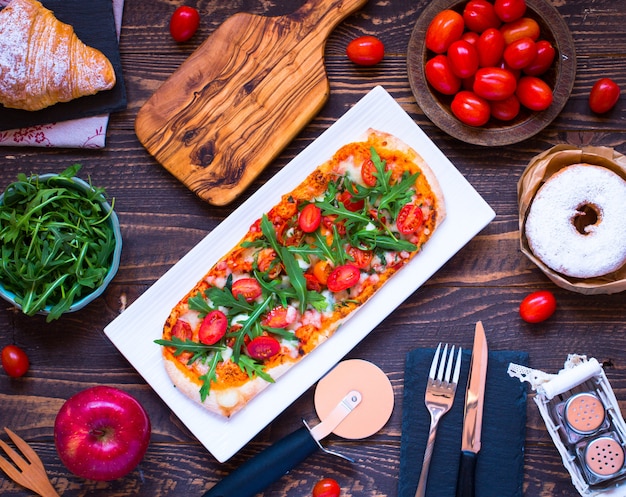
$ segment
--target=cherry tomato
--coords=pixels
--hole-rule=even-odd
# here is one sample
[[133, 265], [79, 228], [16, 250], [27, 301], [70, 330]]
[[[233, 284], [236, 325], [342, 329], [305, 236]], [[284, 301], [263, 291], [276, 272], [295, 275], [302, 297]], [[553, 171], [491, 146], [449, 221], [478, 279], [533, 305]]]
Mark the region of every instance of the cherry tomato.
[[294, 308], [279, 306], [270, 310], [265, 316], [262, 321], [262, 325], [274, 328], [285, 328], [295, 320], [297, 313]]
[[347, 56], [353, 63], [364, 66], [370, 66], [380, 63], [384, 56], [384, 45], [381, 40], [373, 36], [362, 36], [353, 40], [347, 45], [346, 52]]
[[553, 95], [552, 91], [546, 82], [539, 78], [534, 76], [523, 76], [518, 80], [516, 94], [521, 104], [531, 110], [540, 111], [547, 109], [551, 104], [553, 100]]
[[530, 64], [523, 68], [524, 73], [531, 76], [538, 76], [544, 74], [552, 66], [556, 53], [555, 49], [549, 41], [545, 40], [540, 40], [536, 42], [537, 54]]
[[459, 91], [461, 84], [461, 79], [453, 73], [450, 62], [447, 56], [442, 54], [439, 54], [427, 61], [425, 67], [425, 75], [428, 82], [432, 85], [434, 89], [445, 95], [452, 95]]
[[225, 334], [227, 330], [228, 323], [226, 315], [221, 310], [213, 310], [205, 316], [199, 328], [198, 335], [200, 342], [206, 345], [212, 345], [218, 342]]
[[333, 270], [331, 263], [325, 260], [320, 260], [314, 264], [313, 269], [313, 274], [315, 277], [321, 284], [326, 285], [329, 276]]
[[502, 100], [509, 97], [515, 93], [517, 83], [515, 77], [510, 71], [495, 67], [485, 67], [479, 69], [474, 76], [474, 80], [473, 91], [479, 96], [488, 100]]
[[503, 100], [495, 101], [491, 102], [491, 116], [502, 121], [511, 121], [519, 114], [520, 108], [520, 104], [518, 98], [514, 95], [511, 96]]
[[528, 66], [537, 57], [537, 47], [535, 41], [528, 37], [524, 37], [516, 40], [506, 46], [503, 54], [504, 60], [512, 69], [522, 69]]
[[360, 279], [360, 270], [356, 265], [348, 263], [344, 265], [336, 267], [329, 275], [327, 281], [327, 286], [330, 291], [337, 292], [348, 289], [356, 284]]
[[540, 28], [538, 24], [534, 19], [527, 17], [523, 17], [512, 22], [503, 24], [500, 28], [502, 34], [507, 45], [520, 38], [528, 37], [535, 41], [539, 40], [540, 32]]
[[354, 200], [352, 195], [349, 191], [345, 190], [339, 195], [338, 200], [343, 204], [346, 209], [352, 212], [356, 212], [361, 210], [364, 206], [364, 200], [362, 199], [358, 200]]
[[188, 6], [179, 6], [174, 12], [170, 21], [170, 31], [171, 35], [176, 42], [184, 42], [190, 39], [195, 34], [200, 22], [200, 17], [198, 12], [195, 8]]
[[264, 360], [272, 357], [280, 352], [281, 347], [279, 341], [272, 337], [264, 334], [253, 339], [247, 344], [246, 348], [249, 356], [258, 360]]
[[7, 375], [15, 378], [23, 376], [28, 370], [30, 365], [28, 357], [24, 350], [15, 345], [7, 345], [2, 349], [1, 356], [1, 363]]
[[476, 46], [479, 57], [479, 67], [493, 67], [498, 65], [502, 57], [505, 46], [504, 38], [500, 30], [494, 28], [490, 28], [481, 33]]
[[531, 323], [538, 323], [544, 321], [553, 315], [556, 309], [556, 300], [553, 294], [549, 291], [545, 290], [541, 290], [532, 293], [526, 296], [521, 302], [519, 310], [521, 318], [525, 321]]
[[478, 57], [478, 53], [474, 46], [469, 42], [465, 40], [457, 40], [451, 44], [447, 52], [447, 54], [451, 70], [456, 76], [463, 79], [472, 76], [478, 68], [479, 62]]
[[481, 34], [486, 28], [498, 28], [501, 24], [501, 19], [495, 14], [494, 5], [486, 0], [470, 0], [466, 5], [463, 11], [463, 19], [468, 30]]
[[362, 250], [358, 248], [350, 246], [347, 250], [348, 255], [352, 258], [355, 265], [361, 269], [368, 269], [373, 258], [373, 253], [369, 250]]
[[494, 5], [494, 9], [497, 16], [504, 22], [511, 22], [521, 18], [526, 13], [526, 4], [525, 0], [495, 0]]
[[377, 179], [375, 175], [377, 171], [376, 167], [371, 159], [367, 159], [369, 160], [364, 161], [361, 167], [361, 177], [363, 181], [367, 186], [372, 187], [376, 185]]
[[465, 26], [463, 18], [458, 12], [450, 9], [445, 9], [438, 13], [432, 20], [427, 29], [425, 37], [425, 44], [428, 49], [438, 54], [445, 53], [451, 44], [453, 42], [461, 38]]
[[618, 100], [620, 95], [620, 88], [614, 81], [609, 78], [602, 78], [594, 84], [591, 90], [589, 98], [589, 105], [592, 111], [599, 114], [607, 112], [614, 107]]
[[234, 297], [238, 299], [241, 294], [247, 302], [252, 302], [262, 294], [262, 288], [258, 281], [254, 278], [242, 278], [233, 282], [231, 290]]
[[466, 41], [475, 47], [479, 38], [479, 34], [476, 33], [472, 31], [467, 31], [463, 34], [461, 39]]
[[455, 95], [451, 105], [451, 109], [454, 115], [462, 122], [468, 125], [475, 126], [482, 126], [488, 122], [490, 115], [490, 104], [484, 99], [470, 91], [462, 90]]
[[300, 213], [298, 219], [298, 223], [300, 228], [306, 233], [311, 233], [315, 231], [319, 226], [321, 222], [322, 216], [321, 209], [314, 204], [311, 203], [306, 205]]
[[414, 233], [423, 225], [423, 214], [421, 209], [417, 204], [409, 203], [402, 207], [397, 217], [396, 224], [401, 234], [408, 235]]
[[318, 481], [314, 486], [312, 492], [312, 497], [339, 497], [341, 489], [338, 483], [334, 479], [330, 478], [325, 478]]

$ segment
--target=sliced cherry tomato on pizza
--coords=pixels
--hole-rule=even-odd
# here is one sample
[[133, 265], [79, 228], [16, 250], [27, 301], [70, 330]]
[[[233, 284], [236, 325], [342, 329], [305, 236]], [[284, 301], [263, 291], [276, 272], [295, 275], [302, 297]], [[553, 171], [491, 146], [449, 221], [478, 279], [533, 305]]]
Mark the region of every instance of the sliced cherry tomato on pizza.
[[539, 39], [540, 35], [540, 28], [538, 22], [529, 17], [523, 17], [512, 22], [506, 23], [501, 26], [500, 30], [507, 45], [520, 38], [528, 37], [535, 41]]
[[326, 285], [328, 280], [329, 276], [333, 270], [333, 266], [329, 261], [325, 260], [321, 260], [316, 262], [313, 266], [313, 274], [315, 277], [321, 284]]
[[425, 75], [427, 80], [435, 90], [445, 95], [452, 95], [459, 91], [461, 84], [461, 80], [453, 71], [448, 56], [441, 54], [439, 54], [428, 60], [425, 66]]
[[362, 210], [364, 206], [364, 200], [354, 200], [352, 195], [349, 191], [345, 190], [339, 195], [338, 199], [344, 206], [348, 211], [356, 212]]
[[280, 352], [281, 346], [276, 338], [266, 335], [261, 335], [253, 339], [247, 344], [246, 348], [249, 356], [258, 360], [263, 360], [271, 358]]
[[364, 161], [361, 167], [361, 177], [363, 181], [367, 186], [372, 187], [376, 185], [377, 179], [376, 174], [377, 170], [375, 165], [371, 159], [366, 159], [368, 160]]
[[16, 345], [7, 345], [2, 349], [1, 358], [2, 367], [8, 375], [15, 378], [23, 376], [28, 370], [30, 365], [28, 357], [25, 351]]
[[371, 262], [373, 258], [373, 252], [370, 250], [363, 250], [356, 247], [350, 246], [347, 251], [348, 255], [353, 259], [353, 263], [361, 269], [366, 269], [370, 267]]
[[328, 277], [327, 284], [328, 289], [333, 292], [338, 292], [350, 288], [358, 283], [360, 279], [360, 270], [355, 264], [347, 264], [337, 267], [332, 271]]
[[615, 106], [620, 96], [620, 88], [614, 81], [609, 78], [602, 78], [596, 82], [592, 88], [589, 97], [589, 105], [592, 111], [599, 114], [607, 112]]
[[536, 111], [541, 111], [547, 109], [551, 104], [553, 100], [553, 94], [551, 89], [546, 82], [539, 78], [534, 76], [524, 76], [519, 79], [517, 85], [516, 94], [521, 104], [529, 109]]
[[321, 209], [313, 203], [310, 203], [305, 206], [299, 215], [298, 222], [300, 228], [306, 233], [311, 233], [315, 231], [319, 226], [321, 222], [322, 216]]
[[201, 324], [199, 329], [198, 336], [200, 342], [206, 345], [212, 345], [218, 342], [226, 333], [228, 325], [228, 321], [226, 316], [221, 310], [213, 310], [206, 315]]
[[497, 16], [504, 22], [511, 22], [521, 18], [525, 14], [527, 6], [525, 0], [495, 0], [494, 5], [494, 9]]
[[439, 54], [445, 53], [449, 47], [451, 43], [461, 38], [465, 27], [463, 17], [456, 11], [449, 9], [445, 9], [438, 13], [432, 20], [427, 29], [425, 36], [425, 44], [428, 49]]
[[490, 106], [489, 102], [470, 91], [463, 90], [456, 94], [451, 104], [451, 109], [454, 115], [463, 123], [472, 126], [481, 126], [487, 123], [490, 117]]
[[171, 332], [172, 336], [179, 338], [181, 340], [191, 340], [193, 333], [190, 323], [181, 319], [178, 319], [172, 328]]
[[527, 75], [534, 76], [538, 76], [543, 74], [548, 71], [552, 65], [555, 58], [556, 52], [554, 47], [548, 40], [540, 40], [536, 42], [537, 54], [530, 64], [523, 68], [523, 72]]
[[479, 96], [488, 100], [502, 100], [509, 97], [515, 93], [517, 84], [515, 76], [508, 70], [495, 67], [486, 67], [478, 69], [474, 77], [473, 92]]
[[312, 497], [339, 497], [341, 490], [339, 485], [337, 481], [331, 478], [324, 478], [315, 483], [312, 492]]
[[463, 13], [463, 18], [467, 29], [473, 32], [480, 33], [489, 28], [499, 28], [502, 22], [500, 18], [496, 14], [493, 3], [489, 2], [486, 0], [470, 0], [465, 6]]
[[528, 66], [537, 57], [537, 47], [535, 41], [527, 37], [518, 39], [506, 46], [503, 55], [505, 61], [512, 69], [522, 69]]
[[200, 17], [199, 13], [195, 8], [188, 6], [179, 6], [174, 12], [170, 20], [170, 33], [174, 40], [178, 42], [183, 42], [188, 40], [195, 34], [200, 22]]
[[521, 302], [519, 312], [523, 320], [530, 323], [538, 323], [546, 320], [554, 314], [557, 304], [554, 296], [550, 291], [544, 290], [540, 290], [532, 293], [526, 296]]
[[384, 57], [384, 45], [382, 41], [374, 36], [367, 35], [356, 38], [347, 45], [346, 52], [347, 56], [353, 63], [364, 66], [370, 66], [378, 64]]
[[265, 316], [262, 321], [262, 325], [273, 328], [284, 328], [295, 321], [297, 314], [296, 308], [290, 307], [279, 306], [270, 310]]
[[476, 48], [478, 52], [480, 67], [492, 67], [498, 65], [502, 57], [505, 46], [504, 38], [500, 30], [493, 28], [489, 28], [481, 33], [476, 44]]
[[242, 278], [233, 282], [231, 291], [234, 296], [237, 300], [241, 294], [247, 302], [252, 302], [262, 294], [262, 288], [259, 282], [254, 278]]
[[424, 219], [422, 210], [417, 204], [409, 203], [402, 207], [397, 217], [396, 224], [401, 234], [408, 235], [414, 233], [422, 226]]

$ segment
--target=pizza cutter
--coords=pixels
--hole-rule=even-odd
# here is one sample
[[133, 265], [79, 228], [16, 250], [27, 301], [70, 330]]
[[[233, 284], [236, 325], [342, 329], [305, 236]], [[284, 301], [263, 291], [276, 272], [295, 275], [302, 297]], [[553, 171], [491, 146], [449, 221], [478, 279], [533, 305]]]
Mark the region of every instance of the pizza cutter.
[[321, 422], [312, 428], [303, 420], [304, 426], [275, 443], [246, 462], [205, 493], [202, 497], [253, 497], [319, 449], [328, 453], [345, 457], [326, 449], [321, 445], [320, 440], [332, 433], [343, 438], [354, 439], [366, 438], [377, 432], [385, 425], [392, 413], [394, 402], [393, 388], [386, 374], [375, 365], [365, 360], [353, 359], [341, 362], [319, 381], [314, 396], [315, 409]]

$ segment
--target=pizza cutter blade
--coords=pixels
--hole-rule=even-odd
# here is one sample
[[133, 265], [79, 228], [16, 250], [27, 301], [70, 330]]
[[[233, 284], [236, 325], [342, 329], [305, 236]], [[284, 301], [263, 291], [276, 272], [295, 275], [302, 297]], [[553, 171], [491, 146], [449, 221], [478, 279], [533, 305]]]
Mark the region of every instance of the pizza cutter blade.
[[322, 421], [312, 428], [305, 426], [288, 435], [247, 461], [205, 493], [202, 497], [253, 497], [319, 449], [329, 452], [321, 446], [320, 440], [332, 433], [343, 438], [356, 439], [365, 438], [374, 434], [385, 425], [392, 413], [394, 402], [394, 395], [390, 381], [383, 371], [368, 361], [354, 359], [341, 362], [317, 383], [314, 400], [317, 414]]

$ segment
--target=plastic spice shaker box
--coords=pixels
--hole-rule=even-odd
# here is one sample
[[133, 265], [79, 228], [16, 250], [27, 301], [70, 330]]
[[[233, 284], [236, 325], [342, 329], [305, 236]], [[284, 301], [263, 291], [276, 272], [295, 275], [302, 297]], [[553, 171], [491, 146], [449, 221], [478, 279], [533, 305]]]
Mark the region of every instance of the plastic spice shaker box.
[[523, 366], [511, 363], [507, 371], [510, 376], [528, 382], [536, 393], [534, 400], [574, 485], [583, 497], [626, 497], [626, 426], [616, 398], [602, 367], [596, 359], [578, 355], [569, 355], [563, 369], [557, 374], [549, 374]]

